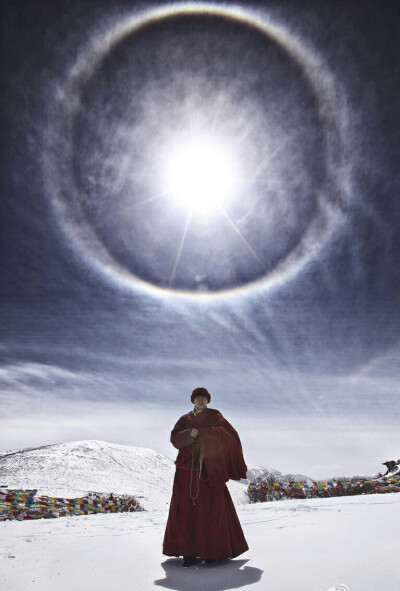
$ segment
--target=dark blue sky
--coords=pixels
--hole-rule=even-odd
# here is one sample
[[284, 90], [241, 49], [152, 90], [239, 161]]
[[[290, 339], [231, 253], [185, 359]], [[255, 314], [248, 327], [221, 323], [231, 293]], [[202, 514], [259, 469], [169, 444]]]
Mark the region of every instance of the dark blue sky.
[[[399, 408], [400, 327], [399, 292], [400, 225], [398, 156], [399, 134], [399, 10], [397, 2], [325, 2], [320, 0], [227, 5], [189, 12], [176, 5], [174, 15], [166, 2], [151, 7], [128, 2], [9, 2], [4, 11], [2, 188], [0, 272], [1, 284], [1, 449], [78, 439], [100, 439], [150, 447], [169, 453], [169, 432], [178, 416], [189, 410], [190, 391], [201, 384], [213, 394], [212, 404], [239, 426], [248, 462], [321, 477], [343, 472], [378, 471], [380, 462], [399, 456], [394, 437]], [[165, 191], [163, 164], [175, 145], [187, 138], [217, 139], [232, 157], [235, 182], [230, 201], [220, 210], [204, 215], [180, 207]]]

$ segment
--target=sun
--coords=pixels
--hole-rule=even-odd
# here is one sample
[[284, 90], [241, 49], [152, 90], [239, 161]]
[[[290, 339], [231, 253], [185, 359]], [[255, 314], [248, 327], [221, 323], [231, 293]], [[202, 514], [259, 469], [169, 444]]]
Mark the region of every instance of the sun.
[[166, 172], [167, 182], [167, 190], [174, 200], [188, 209], [201, 213], [207, 213], [219, 209], [232, 196], [233, 188], [233, 165], [226, 150], [216, 142], [204, 140], [199, 140], [182, 143], [172, 149], [167, 160]]

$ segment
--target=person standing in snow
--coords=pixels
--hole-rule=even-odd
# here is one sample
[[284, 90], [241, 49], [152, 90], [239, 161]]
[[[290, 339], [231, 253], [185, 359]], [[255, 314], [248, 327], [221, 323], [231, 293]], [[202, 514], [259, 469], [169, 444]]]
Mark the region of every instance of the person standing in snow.
[[207, 563], [211, 563], [236, 557], [249, 549], [229, 492], [225, 483], [230, 479], [239, 480], [246, 477], [247, 467], [244, 460], [239, 435], [219, 411], [206, 407], [212, 398], [209, 393], [203, 386], [192, 391], [191, 401], [194, 405], [194, 409], [180, 418], [171, 433], [170, 441], [179, 451], [175, 464], [176, 468], [168, 519], [163, 542], [163, 554], [169, 556], [183, 556], [183, 566], [188, 567], [198, 562], [199, 558]]

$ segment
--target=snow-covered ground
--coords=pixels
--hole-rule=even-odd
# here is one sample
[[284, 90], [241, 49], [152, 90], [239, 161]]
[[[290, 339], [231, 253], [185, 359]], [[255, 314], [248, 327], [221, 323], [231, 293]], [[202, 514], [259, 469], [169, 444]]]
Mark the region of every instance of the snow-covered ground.
[[213, 565], [201, 564], [187, 569], [181, 568], [181, 559], [162, 556], [162, 542], [167, 516], [167, 510], [124, 514], [105, 514], [32, 521], [13, 521], [0, 523], [0, 584], [2, 591], [25, 591], [30, 589], [40, 591], [145, 591], [159, 587], [182, 591], [188, 590], [217, 591], [232, 589], [249, 589], [271, 591], [400, 591], [399, 531], [400, 513], [400, 493], [285, 501], [239, 506], [237, 510], [249, 547], [248, 552], [233, 560]]

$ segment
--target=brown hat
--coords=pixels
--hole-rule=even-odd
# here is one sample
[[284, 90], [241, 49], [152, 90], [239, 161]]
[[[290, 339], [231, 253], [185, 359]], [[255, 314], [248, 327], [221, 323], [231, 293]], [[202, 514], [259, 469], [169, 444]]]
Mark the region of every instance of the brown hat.
[[211, 396], [207, 389], [203, 387], [199, 387], [194, 389], [191, 395], [191, 402], [194, 403], [194, 399], [195, 397], [200, 395], [204, 396], [208, 398], [208, 403], [210, 402], [211, 398]]

